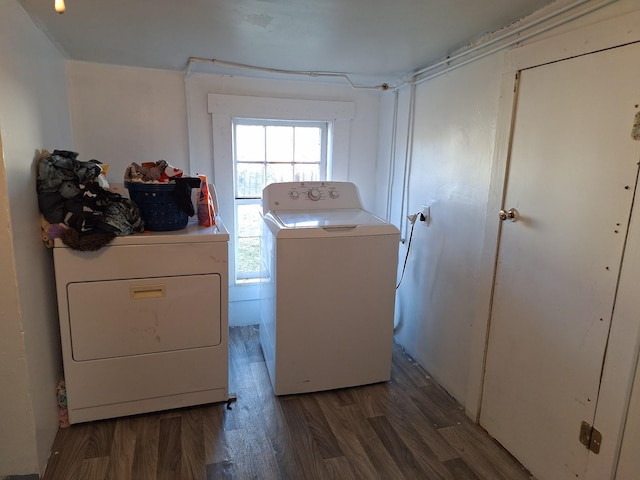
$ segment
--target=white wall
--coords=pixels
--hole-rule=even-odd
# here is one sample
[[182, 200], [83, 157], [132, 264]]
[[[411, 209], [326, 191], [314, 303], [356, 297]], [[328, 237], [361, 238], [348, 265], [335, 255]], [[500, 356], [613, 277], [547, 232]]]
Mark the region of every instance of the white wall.
[[132, 163], [151, 162], [163, 159], [176, 167], [189, 171], [187, 121], [183, 76], [182, 72], [117, 66], [74, 61], [67, 61], [67, 69], [74, 144], [81, 160], [93, 158], [109, 165], [108, 181], [122, 183], [126, 167]]
[[[482, 246], [481, 242], [491, 169], [502, 56], [495, 55], [416, 87], [415, 98], [415, 117], [408, 187], [407, 213], [417, 213], [423, 204], [431, 207], [431, 220], [429, 228], [419, 222], [415, 225], [406, 274], [398, 292], [398, 316], [397, 341], [459, 401], [465, 401], [474, 307]], [[402, 185], [396, 180], [393, 194], [396, 206]], [[408, 245], [409, 231], [400, 255], [403, 261]]]
[[55, 387], [61, 375], [60, 348], [51, 252], [45, 248], [40, 238], [40, 226], [35, 185], [36, 174], [34, 160], [39, 149], [67, 148], [71, 146], [71, 133], [63, 58], [14, 0], [0, 0], [0, 133], [2, 138], [3, 156], [0, 171], [0, 209], [1, 232], [0, 275], [0, 381], [5, 387], [0, 395], [0, 475], [42, 473], [58, 426]]
[[407, 156], [410, 149], [410, 143], [409, 120], [412, 114], [412, 89], [408, 87], [395, 91], [382, 94], [380, 100], [380, 106], [376, 179], [376, 200], [372, 211], [402, 229], [406, 226], [406, 213], [403, 209], [406, 204], [403, 187], [408, 165]]
[[27, 367], [25, 346], [21, 328], [20, 311], [8, 197], [4, 162], [0, 158], [0, 243], [5, 247], [0, 250], [0, 331], [0, 381], [11, 388], [2, 389], [0, 396], [0, 405], [2, 406], [0, 444], [0, 451], [4, 452], [0, 459], [0, 475], [15, 473], [36, 472], [36, 455], [35, 426], [29, 402], [29, 379]]

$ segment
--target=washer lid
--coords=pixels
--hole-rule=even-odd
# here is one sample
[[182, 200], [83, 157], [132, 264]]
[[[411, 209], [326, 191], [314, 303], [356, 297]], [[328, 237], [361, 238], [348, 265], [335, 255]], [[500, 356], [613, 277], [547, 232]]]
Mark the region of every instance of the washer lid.
[[285, 228], [295, 229], [304, 228], [350, 228], [358, 226], [379, 225], [387, 225], [386, 221], [362, 209], [331, 209], [333, 210], [291, 211], [274, 211], [272, 213]]

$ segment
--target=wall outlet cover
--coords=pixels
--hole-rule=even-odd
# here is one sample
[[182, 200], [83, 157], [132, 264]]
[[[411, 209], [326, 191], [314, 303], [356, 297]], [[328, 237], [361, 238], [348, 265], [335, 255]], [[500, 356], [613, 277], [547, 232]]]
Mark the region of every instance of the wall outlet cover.
[[426, 226], [429, 226], [431, 218], [430, 217], [430, 206], [423, 205], [421, 209], [421, 215], [420, 219], [422, 223]]

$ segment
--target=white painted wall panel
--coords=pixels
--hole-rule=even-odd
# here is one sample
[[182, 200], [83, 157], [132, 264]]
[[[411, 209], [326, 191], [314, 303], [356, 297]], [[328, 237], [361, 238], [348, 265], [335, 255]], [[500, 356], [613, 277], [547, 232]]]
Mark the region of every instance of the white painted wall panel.
[[4, 212], [9, 208], [9, 218], [1, 213], [2, 227], [0, 285], [8, 296], [1, 301], [0, 330], [10, 341], [1, 349], [0, 376], [7, 387], [0, 400], [0, 451], [0, 475], [37, 473], [43, 471], [58, 426], [55, 388], [61, 373], [60, 349], [51, 253], [44, 247], [40, 238], [39, 214], [35, 185], [35, 159], [38, 149], [71, 144], [71, 133], [63, 57], [39, 29], [35, 26], [16, 1], [4, 0], [0, 2], [0, 131], [2, 135], [6, 180], [0, 179], [3, 193], [0, 197], [0, 210]]
[[374, 212], [399, 227], [403, 226], [406, 218], [403, 208], [406, 204], [401, 187], [405, 173], [405, 163], [410, 145], [409, 119], [411, 112], [411, 88], [404, 88], [393, 92], [387, 92], [381, 95], [380, 104], [380, 114], [378, 142], [378, 157], [376, 199]]
[[81, 160], [93, 158], [109, 165], [108, 181], [122, 183], [126, 167], [132, 163], [153, 162], [162, 159], [187, 172], [189, 168], [188, 153], [187, 116], [184, 94], [183, 72], [117, 66], [73, 61], [69, 61], [67, 65], [74, 144]]
[[[502, 57], [498, 55], [487, 58], [418, 86], [416, 90], [412, 159], [408, 187], [408, 213], [418, 212], [423, 204], [430, 206], [432, 219], [429, 228], [420, 223], [416, 224], [405, 278], [399, 290], [397, 339], [416, 360], [422, 365], [461, 403], [465, 402], [468, 371], [471, 329], [476, 297], [485, 213], [489, 185], [498, 101], [498, 90]], [[398, 196], [401, 186], [396, 181], [393, 196]], [[406, 242], [401, 257], [406, 252]]]
[[0, 333], [0, 382], [11, 387], [0, 390], [0, 404], [2, 411], [0, 418], [0, 451], [4, 452], [0, 460], [0, 475], [19, 473], [35, 472], [36, 465], [35, 460], [36, 451], [34, 423], [29, 403], [29, 386], [25, 347], [21, 329], [20, 312], [17, 281], [16, 276], [9, 207], [4, 166], [0, 157], [0, 244], [6, 247], [0, 249]]

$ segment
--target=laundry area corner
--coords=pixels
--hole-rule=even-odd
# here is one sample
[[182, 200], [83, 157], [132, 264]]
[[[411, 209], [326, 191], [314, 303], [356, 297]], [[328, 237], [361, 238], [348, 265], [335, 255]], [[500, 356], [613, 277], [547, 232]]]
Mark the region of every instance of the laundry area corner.
[[[263, 478], [410, 478], [504, 480], [635, 480], [640, 467], [640, 323], [637, 285], [640, 272], [636, 200], [640, 140], [640, 95], [637, 83], [640, 7], [638, 0], [462, 0], [458, 3], [364, 0], [331, 3], [206, 2], [187, 9], [165, 0], [142, 0], [126, 7], [90, 0], [56, 9], [53, 1], [4, 0], [0, 7], [0, 377], [7, 386], [0, 399], [0, 477], [28, 476], [51, 480]], [[39, 184], [44, 195], [37, 194], [42, 157], [55, 157], [55, 166], [72, 166], [69, 177]]]
[[[107, 183], [103, 169], [97, 161], [81, 162], [75, 153], [56, 150], [41, 157], [38, 193], [43, 210], [43, 234], [53, 251], [64, 371], [64, 425], [213, 403], [236, 401], [236, 395], [228, 389], [235, 379], [229, 377], [229, 234], [219, 215], [216, 188], [203, 176], [191, 177], [180, 171], [172, 178], [160, 179], [155, 169], [177, 171], [163, 162], [127, 166], [124, 185]], [[395, 226], [363, 209], [358, 187], [352, 182], [271, 182], [262, 192], [261, 260], [266, 269], [260, 283], [260, 345], [272, 384], [265, 394], [290, 395], [359, 386], [388, 381], [391, 377], [395, 292], [398, 258], [399, 231]], [[111, 233], [111, 204], [127, 206], [127, 214], [118, 220], [130, 229]], [[81, 208], [63, 198], [70, 187], [93, 193], [75, 200]], [[73, 182], [67, 177], [82, 168], [87, 173]], [[74, 226], [83, 228], [82, 235], [68, 236]]]

